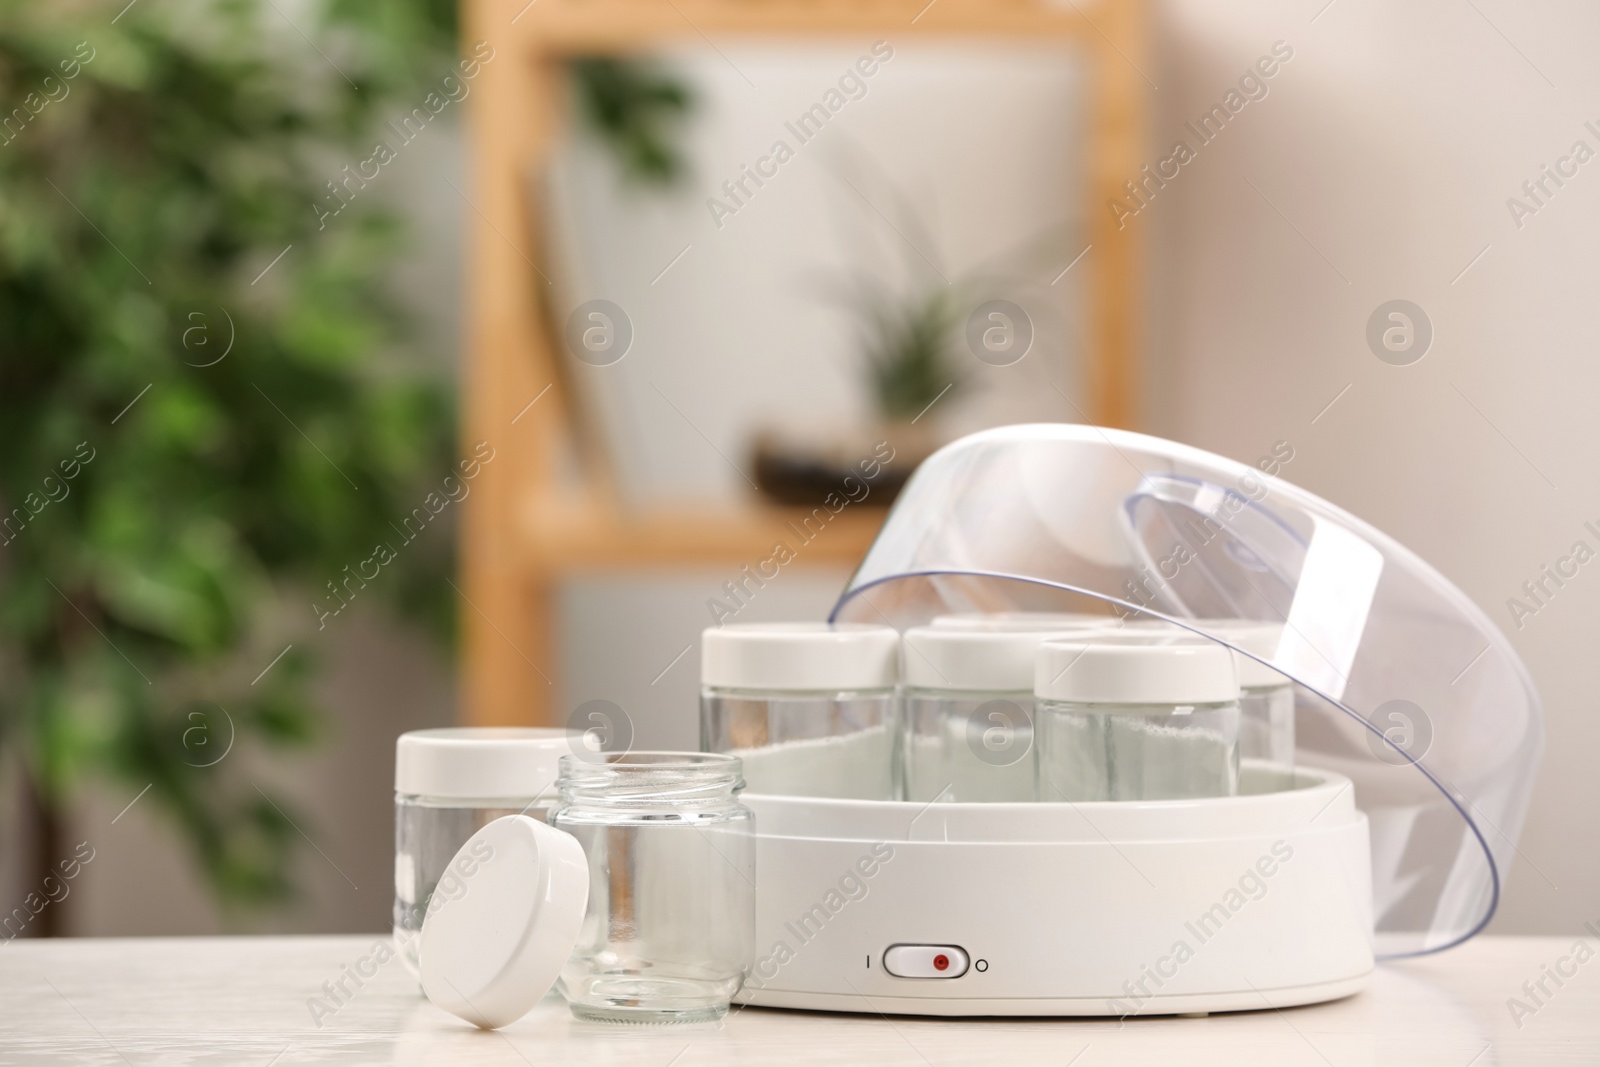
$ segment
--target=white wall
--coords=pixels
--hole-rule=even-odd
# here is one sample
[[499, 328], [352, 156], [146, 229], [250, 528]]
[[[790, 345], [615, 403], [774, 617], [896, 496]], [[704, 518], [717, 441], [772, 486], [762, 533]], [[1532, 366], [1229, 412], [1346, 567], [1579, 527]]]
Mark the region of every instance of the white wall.
[[[1588, 846], [1600, 793], [1593, 765], [1600, 741], [1592, 666], [1600, 625], [1600, 564], [1589, 566], [1519, 630], [1504, 602], [1581, 536], [1583, 521], [1600, 517], [1594, 458], [1600, 435], [1592, 410], [1600, 385], [1592, 338], [1600, 259], [1593, 239], [1600, 221], [1600, 160], [1590, 163], [1519, 230], [1505, 201], [1580, 138], [1600, 149], [1583, 121], [1600, 118], [1600, 72], [1591, 59], [1600, 34], [1600, 10], [1574, 2], [1526, 7], [1498, 0], [1388, 4], [1350, 0], [1272, 3], [1237, 0], [1168, 0], [1157, 7], [1159, 70], [1153, 145], [1167, 145], [1278, 39], [1296, 49], [1264, 100], [1253, 104], [1129, 225], [1144, 227], [1156, 280], [1150, 310], [1152, 430], [1250, 462], [1281, 438], [1297, 450], [1287, 476], [1387, 530], [1453, 579], [1506, 630], [1530, 667], [1546, 704], [1550, 740], [1534, 803], [1495, 929], [1501, 932], [1567, 932], [1600, 915], [1600, 855]], [[1373, 308], [1395, 297], [1415, 301], [1434, 322], [1435, 340], [1425, 359], [1404, 368], [1379, 362], [1363, 338]]]

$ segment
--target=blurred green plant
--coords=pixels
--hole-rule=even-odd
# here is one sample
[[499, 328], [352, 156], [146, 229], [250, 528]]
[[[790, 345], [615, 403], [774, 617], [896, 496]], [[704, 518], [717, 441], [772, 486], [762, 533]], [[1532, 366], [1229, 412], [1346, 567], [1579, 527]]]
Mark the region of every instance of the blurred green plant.
[[[385, 269], [402, 239], [398, 221], [366, 197], [319, 232], [315, 207], [343, 164], [369, 154], [372, 130], [398, 97], [409, 108], [453, 62], [453, 5], [446, 0], [332, 1], [315, 16], [256, 0], [201, 0], [184, 4], [0, 3], [0, 745], [26, 777], [38, 824], [35, 864], [59, 861], [63, 818], [90, 781], [159, 809], [179, 827], [220, 900], [231, 908], [277, 902], [293, 892], [290, 857], [311, 817], [253, 785], [247, 750], [308, 744], [323, 730], [311, 696], [313, 613], [298, 606], [371, 552], [449, 467], [453, 431], [449, 391], [405, 352], [405, 326], [386, 291]], [[399, 607], [446, 633], [450, 602], [438, 593], [451, 546], [438, 536], [405, 550], [403, 566], [377, 580]]]
[[576, 90], [580, 115], [589, 129], [614, 158], [624, 176], [644, 186], [671, 186], [681, 178], [686, 168], [682, 153], [675, 142], [694, 103], [689, 87], [677, 77], [651, 61], [616, 57], [583, 57], [571, 62], [569, 71]]
[[913, 201], [860, 147], [847, 143], [836, 151], [831, 170], [848, 192], [840, 200], [851, 211], [840, 219], [850, 266], [819, 281], [822, 294], [851, 312], [855, 320], [858, 351], [879, 418], [890, 424], [915, 421], [940, 397], [959, 398], [973, 384], [972, 355], [966, 349], [961, 329], [968, 314], [981, 303], [1003, 293], [1019, 294], [1067, 247], [1074, 228], [1060, 221], [1040, 226], [1033, 236], [952, 277], [935, 264], [938, 246], [935, 229]]
[[890, 423], [912, 420], [948, 390], [959, 393], [967, 380], [955, 344], [959, 312], [954, 292], [936, 287], [898, 297], [862, 279], [867, 288], [857, 292], [854, 302], [861, 321], [861, 353], [879, 414]]
[[[905, 192], [873, 163], [866, 151], [848, 142], [836, 150], [829, 167], [843, 188], [840, 201], [849, 211], [836, 220], [849, 250], [846, 270], [819, 279], [822, 293], [852, 313], [856, 321], [858, 353], [879, 418], [890, 424], [910, 422], [947, 392], [954, 398], [964, 392], [970, 378], [957, 345], [959, 319], [977, 280], [951, 281], [929, 257], [937, 246], [932, 227]], [[891, 254], [881, 255], [885, 229]], [[888, 203], [893, 222], [876, 204]]]

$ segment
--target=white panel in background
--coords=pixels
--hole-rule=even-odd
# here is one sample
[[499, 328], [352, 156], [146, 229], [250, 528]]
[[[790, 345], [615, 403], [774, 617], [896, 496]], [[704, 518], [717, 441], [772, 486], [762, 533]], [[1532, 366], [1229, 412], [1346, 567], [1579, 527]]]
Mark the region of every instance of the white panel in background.
[[[630, 503], [675, 503], [746, 495], [750, 438], [762, 426], [850, 427], [872, 419], [873, 410], [856, 350], [856, 321], [827, 287], [845, 288], [852, 270], [900, 285], [911, 272], [958, 282], [994, 261], [1017, 264], [1016, 248], [1080, 221], [1081, 70], [1073, 54], [1058, 47], [893, 43], [894, 56], [805, 144], [787, 126], [818, 101], [873, 44], [866, 40], [828, 44], [718, 43], [721, 54], [703, 48], [663, 54], [692, 86], [697, 102], [683, 141], [690, 172], [681, 187], [669, 192], [626, 185], [612, 160], [585, 136], [569, 141], [550, 172], [556, 326], [580, 302], [601, 297], [618, 303], [632, 320], [635, 341], [624, 360], [606, 368], [571, 363], [580, 393], [593, 407]], [[1002, 422], [1075, 417], [1051, 383], [1077, 398], [1072, 358], [1082, 336], [1075, 286], [1086, 273], [1077, 268], [1051, 285], [1084, 245], [1076, 226], [1031, 258], [1023, 305], [1036, 322], [1034, 349], [1014, 367], [990, 367], [962, 352], [971, 388], [943, 403], [929, 416], [951, 434]], [[782, 139], [796, 152], [720, 226], [705, 203]], [[896, 189], [926, 226], [917, 234], [896, 206]]]

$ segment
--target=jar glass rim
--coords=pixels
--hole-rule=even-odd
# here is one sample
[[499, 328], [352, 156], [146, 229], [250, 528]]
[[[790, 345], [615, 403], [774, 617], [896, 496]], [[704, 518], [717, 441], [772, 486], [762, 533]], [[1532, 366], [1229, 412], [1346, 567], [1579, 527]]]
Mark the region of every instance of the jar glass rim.
[[598, 752], [591, 754], [569, 754], [560, 758], [564, 775], [587, 768], [597, 770], [686, 771], [728, 772], [740, 769], [741, 760], [737, 755], [657, 750], [642, 751]]
[[647, 751], [639, 752], [594, 753], [593, 758], [575, 754], [562, 757], [558, 787], [565, 803], [591, 802], [637, 804], [651, 806], [683, 804], [698, 805], [736, 796], [744, 787], [742, 758], [732, 754]]

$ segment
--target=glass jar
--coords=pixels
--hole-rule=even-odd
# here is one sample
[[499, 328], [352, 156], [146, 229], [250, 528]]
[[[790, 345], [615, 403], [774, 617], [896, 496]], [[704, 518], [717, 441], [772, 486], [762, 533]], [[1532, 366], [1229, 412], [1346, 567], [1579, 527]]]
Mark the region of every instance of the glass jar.
[[[1190, 623], [1195, 629], [1225, 640], [1240, 652], [1236, 655], [1241, 691], [1240, 759], [1265, 760], [1289, 769], [1294, 765], [1295, 741], [1295, 698], [1292, 680], [1259, 660], [1273, 661], [1284, 632], [1284, 623], [1227, 618], [1198, 618]], [[1186, 640], [1200, 639], [1195, 633], [1166, 622], [1139, 621], [1130, 624], [1130, 631], [1170, 635]]]
[[1012, 613], [993, 619], [982, 616], [948, 616], [936, 618], [930, 626], [909, 630], [904, 634], [898, 752], [905, 799], [918, 802], [1023, 802], [1035, 800], [1033, 663], [1039, 646], [1055, 631], [1104, 625], [1104, 617]]
[[1270, 670], [1241, 657], [1240, 664], [1242, 684], [1240, 699], [1241, 715], [1240, 758], [1264, 760], [1283, 767], [1293, 768], [1295, 758], [1295, 702], [1293, 684], [1280, 675], [1276, 684], [1251, 685], [1244, 681], [1252, 672], [1252, 668]]
[[1240, 715], [1238, 671], [1232, 651], [1210, 641], [1097, 641], [1091, 638], [1048, 642], [1040, 646], [1035, 675], [1038, 798], [1043, 801], [1163, 800], [1235, 795], [1238, 788]]
[[443, 728], [402, 733], [396, 745], [395, 806], [395, 892], [392, 927], [398, 953], [414, 975], [418, 975], [418, 935], [435, 891], [455, 895], [470, 872], [448, 870], [459, 849], [482, 827], [506, 815], [525, 814], [543, 822], [557, 799], [555, 787], [561, 757], [573, 752], [582, 735], [563, 729], [517, 728]]
[[1295, 706], [1294, 687], [1290, 678], [1250, 656], [1271, 660], [1276, 654], [1284, 628], [1282, 624], [1246, 622], [1207, 621], [1199, 625], [1245, 652], [1237, 657], [1241, 689], [1240, 699], [1241, 715], [1240, 758], [1263, 760], [1291, 768], [1295, 760]]
[[788, 623], [731, 625], [704, 631], [702, 651], [701, 747], [704, 751], [737, 754], [744, 760], [744, 775], [751, 792], [822, 797], [882, 800], [896, 796], [892, 734], [900, 636], [892, 628], [858, 624]]
[[589, 902], [579, 937], [558, 984], [576, 1017], [612, 1021], [705, 1021], [723, 1016], [754, 958], [755, 860], [754, 814], [737, 799], [744, 786], [739, 758], [730, 755], [659, 752], [637, 752], [563, 758], [559, 807], [552, 813], [551, 825], [578, 838], [589, 863]]

